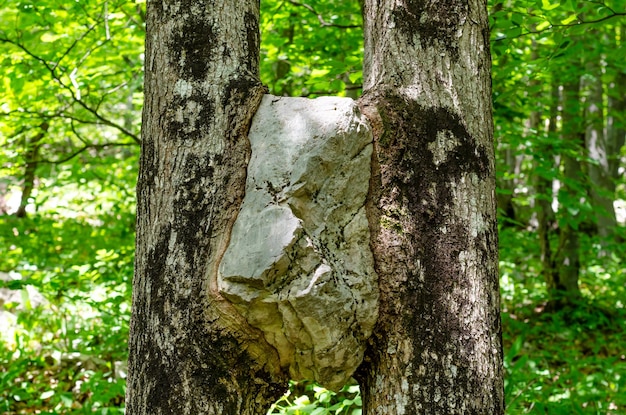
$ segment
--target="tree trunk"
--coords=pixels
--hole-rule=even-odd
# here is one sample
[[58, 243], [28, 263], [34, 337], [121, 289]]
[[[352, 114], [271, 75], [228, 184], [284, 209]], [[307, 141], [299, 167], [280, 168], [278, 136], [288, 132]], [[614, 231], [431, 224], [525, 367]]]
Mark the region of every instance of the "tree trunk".
[[518, 176], [521, 163], [521, 157], [515, 155], [515, 148], [507, 147], [499, 151], [504, 172], [501, 171], [502, 174], [497, 182], [497, 186], [499, 190], [497, 194], [497, 205], [500, 210], [503, 227], [519, 226], [521, 219], [517, 213], [517, 207], [514, 200], [514, 194], [516, 186], [516, 182], [514, 178]]
[[499, 306], [494, 158], [491, 100], [489, 35], [486, 5], [483, 0], [432, 2], [366, 0], [365, 5], [365, 47], [363, 112], [369, 117], [374, 129], [375, 147], [369, 210], [373, 249], [380, 285], [380, 315], [365, 360], [356, 374], [362, 388], [365, 414], [503, 414], [503, 399], [501, 333]]
[[[548, 147], [542, 146], [537, 152], [537, 159], [536, 163], [537, 173], [535, 176], [535, 182], [537, 217], [538, 223], [537, 231], [540, 247], [542, 267], [542, 273], [546, 281], [551, 281], [558, 278], [556, 264], [555, 266], [552, 244], [552, 237], [556, 230], [556, 222], [555, 213], [552, 207], [553, 195], [553, 172], [556, 178], [555, 170], [556, 166], [553, 146]], [[559, 98], [559, 85], [554, 79], [551, 86], [548, 134], [549, 142], [556, 139], [557, 129]]]
[[[619, 167], [621, 163], [621, 150], [625, 143], [626, 137], [626, 74], [622, 71], [617, 71], [614, 82], [609, 85], [608, 92], [607, 130], [606, 134], [607, 138], [607, 149], [609, 169], [609, 173], [613, 186], [615, 186], [615, 181], [620, 178]], [[615, 56], [622, 56], [626, 50], [626, 27], [622, 26], [619, 29], [619, 41], [613, 40], [616, 52]]]
[[550, 296], [550, 309], [558, 309], [580, 295], [578, 283], [580, 268], [578, 227], [583, 219], [575, 212], [580, 212], [579, 203], [586, 193], [582, 175], [581, 164], [572, 154], [579, 154], [584, 145], [584, 130], [581, 123], [580, 98], [580, 83], [578, 78], [568, 81], [563, 85], [562, 136], [566, 148], [561, 157], [563, 168], [563, 179], [559, 193], [559, 244], [555, 253], [556, 273], [546, 275], [548, 279], [547, 284]]
[[211, 1], [190, 2], [178, 0], [171, 2], [148, 2], [144, 106], [140, 171], [137, 188], [138, 200], [137, 243], [131, 328], [127, 408], [128, 415], [185, 414], [218, 414], [222, 415], [263, 414], [284, 391], [286, 380], [280, 373], [269, 373], [266, 367], [279, 367], [275, 350], [266, 344], [258, 330], [252, 329], [217, 292], [216, 280], [218, 263], [227, 246], [231, 228], [243, 197], [249, 146], [246, 136], [250, 122], [264, 92], [259, 80], [259, 1], [236, 1], [217, 4]]
[[43, 139], [47, 133], [49, 125], [46, 121], [39, 126], [40, 132], [34, 137], [30, 139], [26, 138], [25, 153], [23, 157], [25, 165], [24, 170], [24, 176], [22, 186], [22, 191], [19, 206], [15, 213], [15, 216], [22, 219], [28, 215], [26, 210], [32, 193], [35, 188], [36, 174], [39, 163], [39, 155]]
[[598, 236], [605, 239], [612, 235], [617, 224], [613, 202], [615, 190], [615, 186], [612, 180], [609, 165], [608, 143], [604, 128], [604, 118], [603, 87], [601, 79], [601, 69], [596, 57], [591, 56], [587, 63], [585, 72], [589, 78], [584, 78], [583, 88], [586, 94], [584, 99], [585, 145], [588, 156], [593, 162], [587, 164], [590, 189], [591, 202], [594, 209], [595, 221]]

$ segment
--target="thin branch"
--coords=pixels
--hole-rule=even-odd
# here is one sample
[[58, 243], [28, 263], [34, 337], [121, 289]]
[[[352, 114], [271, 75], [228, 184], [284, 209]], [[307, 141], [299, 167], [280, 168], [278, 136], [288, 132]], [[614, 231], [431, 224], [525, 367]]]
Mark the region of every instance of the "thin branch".
[[357, 28], [361, 28], [361, 25], [342, 25], [328, 22], [323, 18], [322, 14], [318, 13], [311, 5], [304, 3], [300, 3], [296, 1], [292, 0], [286, 0], [291, 4], [297, 6], [306, 8], [308, 10], [316, 16], [322, 27], [334, 27], [344, 29]]
[[45, 159], [38, 160], [39, 163], [54, 164], [61, 164], [66, 162], [72, 159], [85, 151], [89, 149], [95, 149], [99, 150], [110, 147], [121, 147], [136, 146], [136, 143], [132, 142], [126, 142], [124, 143], [114, 143], [96, 144], [92, 144], [86, 145], [80, 148], [66, 157], [55, 160], [51, 160]]
[[81, 41], [91, 32], [98, 26], [94, 22], [94, 24], [86, 30], [81, 36], [77, 37], [74, 41], [66, 50], [57, 61], [54, 67], [55, 70], [59, 65], [62, 60], [68, 55], [77, 44]]
[[550, 24], [549, 26], [543, 29], [539, 30], [530, 30], [530, 31], [521, 33], [518, 35], [510, 37], [505, 36], [494, 39], [493, 41], [498, 41], [514, 39], [520, 38], [528, 35], [537, 34], [543, 33], [557, 28], [569, 28], [584, 24], [593, 24], [602, 22], [613, 18], [618, 17], [626, 16], [626, 12], [616, 12], [607, 6], [606, 6], [612, 13], [612, 14], [593, 20], [580, 20], [574, 23], [568, 24], [553, 24], [548, 21]]
[[118, 130], [132, 139], [137, 143], [142, 143], [139, 137], [122, 126], [103, 117], [97, 110], [92, 108], [81, 99], [77, 97], [72, 88], [68, 85], [64, 83], [56, 73], [54, 68], [50, 66], [46, 60], [35, 54], [23, 45], [20, 43], [7, 38], [0, 38], [0, 42], [8, 43], [18, 48], [31, 57], [42, 64], [49, 72], [51, 76], [61, 87], [69, 92], [73, 101], [90, 113], [104, 124]]
[[106, 0], [104, 3], [104, 10], [103, 14], [104, 20], [105, 30], [106, 40], [110, 40], [111, 39], [108, 16], [109, 16], [108, 9], [108, 3]]
[[362, 89], [362, 84], [347, 84], [344, 88], [344, 90], [355, 90]]
[[84, 144], [87, 145], [89, 145], [87, 140], [84, 138], [82, 136], [76, 129], [74, 121], [71, 121], [70, 123], [70, 127], [75, 136]]
[[90, 120], [83, 119], [71, 114], [66, 113], [64, 109], [57, 112], [48, 114], [29, 110], [20, 109], [6, 112], [0, 112], [0, 117], [4, 117], [17, 116], [24, 118], [43, 119], [59, 119], [68, 120], [71, 122], [76, 122], [82, 124], [99, 126], [106, 125], [101, 122]]
[[[140, 12], [139, 10], [137, 13], [142, 21], [138, 21], [131, 15], [122, 7], [120, 7], [121, 11], [128, 19], [128, 20], [125, 27], [128, 27], [131, 22], [144, 33], [145, 33], [145, 25], [144, 18]], [[136, 6], [140, 9], [141, 7], [140, 5]]]

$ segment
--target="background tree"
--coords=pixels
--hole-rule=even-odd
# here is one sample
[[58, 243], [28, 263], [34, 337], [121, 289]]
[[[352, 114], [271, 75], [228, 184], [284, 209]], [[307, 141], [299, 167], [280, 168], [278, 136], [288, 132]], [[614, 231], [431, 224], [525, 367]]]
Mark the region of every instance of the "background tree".
[[[551, 300], [549, 310], [571, 303], [562, 299], [571, 298], [576, 302], [580, 297], [580, 279], [589, 263], [583, 256], [589, 246], [602, 247], [602, 251], [593, 250], [596, 255], [606, 255], [606, 247], [613, 247], [620, 238], [616, 225], [614, 203], [617, 197], [616, 177], [609, 174], [608, 160], [617, 158], [623, 143], [608, 144], [608, 129], [604, 127], [605, 111], [604, 104], [608, 99], [604, 84], [607, 79], [614, 79], [613, 72], [623, 73], [623, 68], [611, 59], [606, 47], [613, 42], [617, 32], [613, 22], [625, 14], [614, 2], [553, 3], [528, 1], [495, 10], [492, 17], [496, 25], [494, 48], [496, 58], [495, 91], [496, 124], [500, 127], [501, 147], [520, 155], [523, 160], [515, 165], [502, 165], [500, 170], [508, 180], [507, 195], [514, 194], [501, 208], [517, 213], [503, 222], [529, 228], [539, 236], [542, 261], [542, 271]], [[515, 91], [515, 98], [505, 97], [506, 108], [500, 107], [499, 97], [506, 96], [505, 90]], [[529, 124], [529, 129], [521, 132], [518, 125]], [[589, 39], [595, 33], [595, 40], [589, 47]], [[510, 48], [508, 53], [502, 54], [503, 48]], [[508, 83], [519, 87], [504, 87]], [[524, 177], [534, 177], [532, 182]]]

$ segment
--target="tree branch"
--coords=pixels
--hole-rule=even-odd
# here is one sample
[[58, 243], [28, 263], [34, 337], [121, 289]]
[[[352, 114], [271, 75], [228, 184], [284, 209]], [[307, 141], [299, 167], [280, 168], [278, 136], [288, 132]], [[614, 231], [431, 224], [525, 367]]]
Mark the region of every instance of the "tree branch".
[[85, 151], [89, 149], [95, 149], [99, 150], [110, 147], [121, 147], [134, 146], [137, 144], [133, 142], [128, 142], [124, 143], [115, 143], [93, 144], [89, 144], [82, 147], [70, 154], [65, 157], [54, 160], [44, 159], [38, 160], [38, 163], [55, 164], [61, 164], [66, 162], [72, 159]]
[[71, 122], [76, 122], [82, 124], [99, 126], [106, 125], [106, 124], [97, 121], [84, 119], [67, 113], [63, 110], [57, 112], [51, 113], [44, 113], [20, 109], [6, 112], [0, 112], [0, 117], [5, 117], [18, 116], [24, 118], [30, 117], [34, 119], [40, 119], [44, 120], [57, 119], [68, 120]]
[[322, 27], [334, 27], [344, 29], [357, 28], [361, 28], [363, 25], [342, 25], [328, 22], [323, 18], [322, 14], [318, 13], [311, 5], [304, 3], [300, 3], [296, 1], [292, 0], [286, 0], [291, 4], [297, 6], [306, 8], [308, 10], [316, 16]]
[[0, 38], [0, 42], [7, 43], [12, 45], [18, 48], [31, 57], [43, 65], [48, 71], [53, 80], [55, 80], [61, 87], [69, 92], [74, 102], [90, 113], [103, 124], [116, 129], [133, 140], [137, 143], [141, 143], [141, 139], [135, 134], [118, 124], [102, 116], [96, 109], [92, 108], [80, 98], [77, 97], [72, 87], [63, 82], [56, 72], [56, 66], [52, 67], [46, 60], [36, 54], [20, 43], [8, 38]]
[[531, 30], [520, 34], [515, 36], [510, 37], [504, 36], [493, 39], [494, 42], [505, 40], [515, 39], [523, 37], [528, 35], [537, 34], [543, 33], [557, 28], [569, 28], [580, 25], [585, 24], [593, 24], [598, 23], [617, 17], [621, 17], [626, 16], [626, 12], [617, 12], [605, 5], [606, 8], [612, 12], [612, 14], [593, 20], [578, 20], [577, 22], [569, 24], [552, 24], [548, 19], [547, 21], [551, 24], [544, 29], [538, 30]]

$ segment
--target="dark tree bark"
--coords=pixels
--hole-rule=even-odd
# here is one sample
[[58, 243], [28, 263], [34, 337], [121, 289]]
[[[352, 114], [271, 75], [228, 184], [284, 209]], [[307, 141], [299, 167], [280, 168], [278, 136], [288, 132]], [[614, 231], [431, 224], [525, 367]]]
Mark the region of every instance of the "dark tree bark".
[[170, 2], [149, 2], [147, 12], [145, 91], [140, 171], [137, 188], [138, 204], [137, 243], [131, 328], [127, 408], [127, 414], [226, 415], [263, 414], [284, 391], [287, 380], [279, 373], [268, 373], [265, 362], [277, 359], [276, 352], [265, 343], [259, 332], [251, 328], [216, 291], [217, 265], [227, 246], [231, 228], [243, 197], [249, 144], [246, 136], [250, 122], [264, 92], [259, 80], [259, 1], [216, 2], [179, 0]]
[[[578, 225], [582, 222], [582, 218], [576, 214], [576, 205], [586, 194], [580, 162], [572, 154], [579, 154], [584, 147], [584, 131], [581, 121], [582, 117], [580, 101], [580, 80], [577, 78], [566, 81], [563, 86], [562, 121], [562, 138], [569, 151], [562, 154], [561, 159], [563, 170], [563, 178], [559, 192], [559, 199], [561, 207], [559, 214], [559, 242], [554, 254], [557, 271], [551, 274], [546, 274], [548, 291], [550, 296], [549, 309], [558, 309], [580, 296], [578, 283], [580, 268], [580, 247]], [[570, 204], [574, 204], [574, 209], [568, 209]]]
[[365, 46], [363, 110], [372, 122], [375, 133], [374, 177], [371, 184], [370, 223], [381, 296], [379, 320], [364, 362], [357, 374], [364, 396], [365, 414], [503, 414], [503, 399], [501, 333], [499, 303], [497, 238], [488, 20], [485, 1], [369, 1], [365, 3]]
[[[556, 216], [552, 206], [553, 196], [553, 178], [540, 174], [536, 174], [535, 180], [537, 219], [538, 224], [537, 231], [540, 247], [542, 267], [542, 273], [546, 281], [553, 281], [558, 279], [558, 269], [555, 263], [554, 252], [552, 241], [555, 237], [557, 229], [556, 222]], [[549, 124], [547, 133], [550, 138], [555, 137], [557, 133], [557, 125], [559, 101], [559, 84], [553, 79], [551, 87], [551, 93], [549, 115]], [[553, 172], [557, 169], [554, 152], [553, 148], [548, 148], [542, 147], [537, 153], [536, 167], [543, 172]]]

